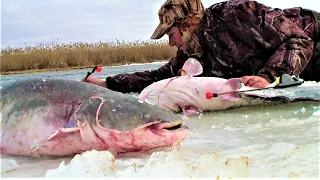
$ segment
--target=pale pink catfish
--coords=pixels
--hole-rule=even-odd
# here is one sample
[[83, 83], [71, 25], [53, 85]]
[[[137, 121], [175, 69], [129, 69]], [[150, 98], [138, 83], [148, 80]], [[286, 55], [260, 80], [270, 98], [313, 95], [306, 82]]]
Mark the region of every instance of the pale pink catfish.
[[193, 77], [201, 74], [203, 71], [201, 64], [195, 59], [189, 58], [185, 63], [181, 71], [181, 76], [165, 79], [154, 83], [145, 88], [139, 95], [139, 99], [160, 107], [164, 109], [176, 112], [180, 112], [182, 110], [185, 115], [191, 115], [200, 113], [204, 111], [228, 109], [235, 106], [239, 103], [244, 103], [238, 94], [229, 94], [216, 97], [213, 99], [209, 100], [205, 97], [207, 92], [217, 93], [221, 93], [240, 90], [242, 83], [240, 79], [234, 78], [228, 80], [226, 79], [214, 77]]
[[[185, 63], [181, 71], [181, 76], [174, 77], [169, 79], [165, 79], [154, 83], [145, 88], [139, 95], [139, 99], [147, 102], [151, 104], [173, 112], [182, 112], [186, 115], [196, 115], [205, 111], [221, 110], [245, 106], [268, 105], [301, 101], [320, 101], [320, 86], [296, 86], [281, 88], [274, 88], [278, 81], [276, 81], [266, 88], [259, 89], [245, 86], [239, 78], [226, 79], [214, 77], [194, 77], [201, 74], [203, 70], [201, 64], [196, 59], [190, 58]], [[215, 93], [219, 95], [210, 99], [207, 98], [207, 93], [211, 94]], [[281, 82], [285, 84], [289, 82]]]

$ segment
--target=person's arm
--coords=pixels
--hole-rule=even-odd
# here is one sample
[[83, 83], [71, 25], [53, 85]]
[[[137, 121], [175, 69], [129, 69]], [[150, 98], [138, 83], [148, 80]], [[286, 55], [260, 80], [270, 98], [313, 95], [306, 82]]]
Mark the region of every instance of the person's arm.
[[276, 78], [281, 76], [283, 74], [287, 74], [294, 75], [298, 76], [304, 69], [307, 65], [312, 56], [313, 50], [313, 42], [310, 38], [303, 36], [297, 36], [293, 35], [284, 40], [283, 42], [277, 49], [276, 51], [270, 58], [263, 68], [258, 72], [257, 76], [244, 76], [242, 79], [243, 83], [247, 86], [258, 88], [262, 88], [267, 87], [270, 83], [274, 82]]
[[106, 80], [106, 87], [109, 89], [116, 91], [123, 92], [123, 93], [136, 92], [140, 93], [143, 89], [154, 82], [164, 79], [176, 76], [178, 75], [178, 71], [182, 68], [184, 63], [187, 59], [188, 57], [180, 51], [178, 51], [177, 56], [173, 58], [167, 63], [163, 66], [156, 70], [140, 72], [136, 72], [131, 74], [119, 74], [111, 77], [107, 77]]
[[[292, 75], [299, 75], [307, 65], [312, 56], [313, 52], [314, 41], [310, 38], [310, 34], [307, 34], [305, 30], [308, 28], [314, 28], [314, 21], [310, 23], [313, 26], [303, 25], [307, 27], [301, 27], [297, 24], [294, 23], [285, 17], [285, 14], [281, 10], [275, 9], [269, 7], [254, 1], [246, 1], [238, 5], [239, 10], [238, 13], [243, 13], [244, 10], [249, 15], [252, 22], [260, 25], [259, 29], [253, 29], [257, 43], [259, 43], [267, 49], [273, 49], [274, 53], [268, 60], [263, 68], [256, 74], [271, 83], [278, 77], [285, 73]], [[300, 14], [294, 14], [291, 16], [297, 16], [297, 18], [301, 18]]]
[[298, 76], [302, 72], [309, 62], [312, 56], [313, 52], [313, 44], [314, 44], [313, 40], [309, 38], [305, 35], [297, 33], [298, 34], [292, 34], [288, 36], [284, 39], [282, 44], [278, 47], [276, 51], [271, 57], [263, 68], [258, 72], [258, 76], [262, 77], [270, 82], [274, 81], [276, 77], [280, 77], [284, 73]]

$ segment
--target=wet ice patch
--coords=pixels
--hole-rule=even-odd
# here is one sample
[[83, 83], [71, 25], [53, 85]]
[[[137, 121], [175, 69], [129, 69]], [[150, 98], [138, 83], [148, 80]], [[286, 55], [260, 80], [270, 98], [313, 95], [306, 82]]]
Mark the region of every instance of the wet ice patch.
[[312, 81], [305, 81], [304, 83], [299, 86], [320, 86], [320, 82]]
[[114, 168], [115, 157], [108, 151], [101, 151], [91, 150], [93, 151], [88, 151], [82, 154], [76, 155], [71, 161], [68, 165], [65, 165], [65, 161], [62, 162], [57, 169], [49, 170], [47, 172], [45, 176], [46, 177], [99, 177], [108, 176], [112, 175]]
[[248, 156], [252, 161], [251, 167], [247, 177], [313, 177], [318, 177], [319, 173], [318, 166], [319, 168], [319, 151], [316, 147], [319, 143], [314, 143], [306, 145], [298, 145], [287, 143], [275, 143], [274, 145], [262, 144], [251, 145], [243, 147], [228, 150], [220, 152], [222, 154], [227, 154], [231, 157], [237, 157], [240, 155], [244, 156]]
[[141, 167], [131, 166], [126, 169], [127, 170], [117, 172], [117, 177], [162, 177], [160, 178], [177, 177], [193, 178], [202, 177], [217, 177], [215, 178], [224, 177], [247, 177], [250, 166], [250, 160], [246, 157], [242, 156], [238, 158], [228, 158], [221, 156], [217, 153], [214, 152], [210, 154], [207, 154], [190, 158], [179, 151], [174, 151], [172, 152], [156, 152], [152, 154], [148, 161], [146, 165]]
[[18, 166], [18, 165], [15, 160], [11, 159], [1, 159], [1, 173], [5, 172], [14, 171]]
[[315, 110], [313, 113], [313, 114], [315, 117], [320, 119], [320, 105], [319, 107], [315, 107], [314, 106]]
[[[116, 160], [121, 162], [115, 162], [115, 160], [111, 153], [107, 151], [88, 151], [80, 155], [75, 156], [67, 166], [63, 161], [57, 169], [47, 171], [46, 177], [126, 177], [218, 177], [247, 177], [249, 170], [251, 161], [247, 157], [241, 156], [237, 158], [230, 158], [222, 156], [215, 152], [203, 155], [188, 156], [179, 150], [180, 144], [178, 143], [172, 147], [174, 148], [169, 152], [164, 152], [162, 151], [153, 153], [144, 165], [140, 162], [130, 161], [130, 165], [126, 168], [121, 168], [121, 165], [128, 164], [120, 160]], [[120, 166], [116, 166], [117, 163]]]

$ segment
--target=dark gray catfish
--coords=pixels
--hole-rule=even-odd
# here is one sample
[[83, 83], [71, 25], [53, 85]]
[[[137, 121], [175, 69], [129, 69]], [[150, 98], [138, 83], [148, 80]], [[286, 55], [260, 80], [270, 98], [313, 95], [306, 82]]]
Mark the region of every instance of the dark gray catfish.
[[17, 81], [1, 89], [1, 99], [0, 103], [1, 115], [1, 153], [30, 156], [49, 155], [59, 155], [57, 156], [76, 154], [92, 149], [101, 150], [110, 150], [118, 152], [141, 151], [148, 150], [154, 148], [171, 146], [174, 142], [183, 140], [187, 135], [187, 128], [182, 125], [182, 119], [173, 113], [145, 103], [139, 102], [137, 98], [117, 92], [112, 91], [102, 87], [91, 84], [78, 81], [57, 79], [28, 79], [30, 80]]

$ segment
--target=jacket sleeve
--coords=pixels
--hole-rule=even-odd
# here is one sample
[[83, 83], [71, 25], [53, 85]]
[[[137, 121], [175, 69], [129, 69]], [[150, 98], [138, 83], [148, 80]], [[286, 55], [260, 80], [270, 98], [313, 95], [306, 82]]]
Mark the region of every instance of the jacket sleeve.
[[294, 75], [298, 76], [304, 69], [307, 65], [312, 56], [313, 50], [313, 41], [305, 36], [297, 36], [292, 35], [285, 40], [277, 49], [276, 51], [271, 57], [264, 67], [258, 73], [258, 75], [266, 79], [270, 82], [274, 82], [275, 78], [280, 76], [285, 73], [287, 74]]
[[[264, 67], [258, 72], [258, 75], [266, 79], [270, 82], [274, 82], [275, 78], [280, 76], [281, 74], [286, 73], [292, 75], [298, 75], [302, 72], [309, 62], [311, 58], [313, 53], [314, 42], [310, 36], [312, 34], [307, 32], [314, 32], [313, 27], [314, 29], [315, 20], [310, 21], [304, 25], [302, 25], [296, 22], [295, 24], [292, 20], [293, 19], [302, 19], [303, 22], [307, 18], [311, 19], [315, 19], [313, 14], [309, 15], [309, 17], [304, 17], [303, 13], [293, 13], [288, 16], [294, 17], [292, 19], [286, 18], [286, 15], [284, 11], [277, 9], [273, 9], [269, 7], [263, 5], [256, 2], [251, 2], [256, 4], [250, 7], [257, 7], [256, 12], [258, 16], [260, 26], [261, 38], [264, 39], [265, 44], [270, 45], [274, 52], [266, 63]], [[301, 8], [299, 9], [302, 11], [304, 10]]]
[[173, 58], [167, 63], [163, 66], [156, 70], [149, 71], [137, 72], [130, 74], [120, 74], [110, 77], [106, 77], [107, 88], [124, 93], [135, 92], [139, 93], [146, 87], [154, 82], [164, 79], [176, 76], [178, 75], [178, 71], [182, 68], [184, 63], [187, 59], [187, 55], [183, 54], [182, 52], [178, 51], [177, 56]]

